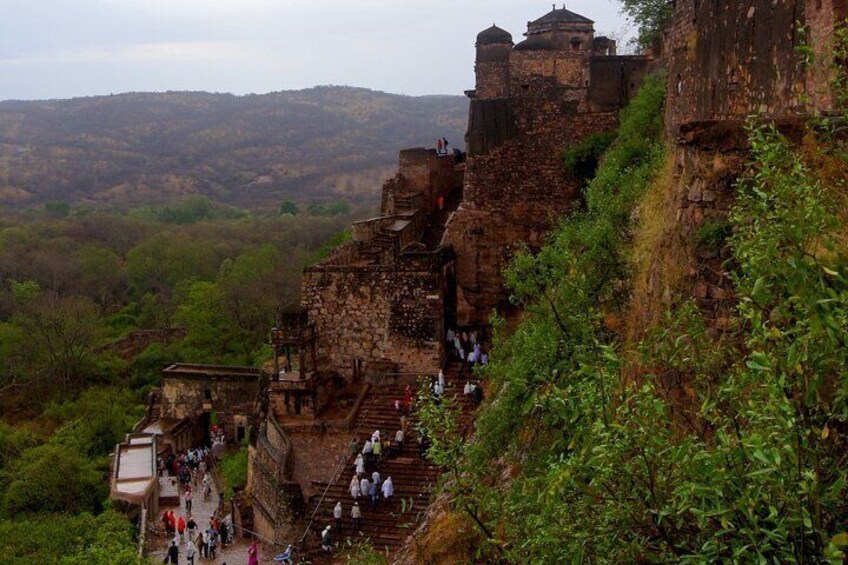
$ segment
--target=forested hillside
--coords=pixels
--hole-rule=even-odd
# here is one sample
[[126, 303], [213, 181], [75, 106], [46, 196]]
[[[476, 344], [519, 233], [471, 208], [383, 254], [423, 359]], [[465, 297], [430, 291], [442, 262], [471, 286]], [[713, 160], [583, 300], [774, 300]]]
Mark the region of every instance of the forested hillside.
[[433, 146], [437, 137], [447, 136], [455, 147], [462, 147], [468, 102], [461, 96], [408, 97], [349, 87], [318, 87], [312, 89], [243, 96], [192, 92], [138, 93], [40, 102], [0, 101], [0, 206], [27, 207], [54, 200], [76, 205], [121, 207], [167, 202], [193, 195], [204, 195], [216, 201], [243, 207], [277, 206], [284, 199], [317, 202], [342, 199], [355, 203], [376, 201], [382, 181], [390, 175], [400, 147]]
[[[122, 214], [50, 208], [24, 217], [8, 215], [0, 219], [0, 563], [138, 564], [130, 523], [124, 515], [109, 510], [107, 477], [110, 453], [141, 415], [147, 392], [159, 383], [162, 368], [177, 361], [230, 364], [259, 365], [271, 356], [266, 337], [280, 310], [298, 301], [300, 270], [347, 236], [339, 230], [364, 211], [333, 214], [321, 208], [296, 213], [257, 215], [219, 206], [205, 200], [190, 200], [162, 208], [147, 208]], [[136, 330], [182, 327], [186, 331], [176, 339], [139, 348], [132, 357], [112, 344]]]

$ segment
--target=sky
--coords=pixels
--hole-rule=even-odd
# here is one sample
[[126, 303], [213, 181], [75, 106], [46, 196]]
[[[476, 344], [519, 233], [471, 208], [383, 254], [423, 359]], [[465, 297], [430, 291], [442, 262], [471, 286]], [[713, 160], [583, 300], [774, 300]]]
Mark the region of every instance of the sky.
[[[508, 0], [211, 0], [0, 0], [0, 99], [52, 99], [136, 91], [191, 90], [243, 94], [305, 88], [327, 84], [358, 86], [400, 94], [459, 94], [472, 87], [475, 34], [495, 23], [513, 34], [515, 42], [521, 41], [527, 22], [548, 13], [553, 5], [546, 1]], [[595, 20], [596, 33], [628, 38], [631, 32], [617, 0], [569, 0], [566, 8]]]

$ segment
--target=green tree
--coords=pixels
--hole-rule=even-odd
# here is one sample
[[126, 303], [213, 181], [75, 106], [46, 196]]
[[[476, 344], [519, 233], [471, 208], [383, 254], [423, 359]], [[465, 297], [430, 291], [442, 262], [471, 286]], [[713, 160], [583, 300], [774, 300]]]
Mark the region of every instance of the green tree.
[[96, 340], [96, 333], [99, 326], [99, 311], [90, 300], [81, 297], [55, 298], [47, 296], [31, 303], [16, 319], [27, 338], [22, 347], [33, 364], [31, 368], [37, 378], [59, 384], [62, 392], [70, 392], [72, 388], [81, 385], [93, 367], [94, 361], [92, 350]]
[[639, 33], [637, 40], [638, 45], [644, 48], [655, 46], [661, 39], [666, 26], [670, 23], [674, 5], [666, 0], [621, 0], [623, 12], [637, 25]]
[[70, 212], [70, 206], [68, 203], [59, 201], [52, 201], [44, 204], [44, 210], [47, 215], [53, 218], [66, 218]]
[[284, 200], [280, 205], [278, 210], [280, 215], [284, 215], [288, 214], [293, 216], [299, 214], [299, 209], [296, 203], [290, 200]]
[[5, 512], [11, 516], [23, 513], [54, 512], [78, 513], [87, 511], [94, 512], [99, 511], [106, 496], [107, 489], [103, 474], [96, 469], [94, 464], [79, 454], [76, 450], [53, 444], [47, 444], [26, 450], [19, 459], [6, 466], [3, 472], [4, 482], [6, 486], [3, 500]]

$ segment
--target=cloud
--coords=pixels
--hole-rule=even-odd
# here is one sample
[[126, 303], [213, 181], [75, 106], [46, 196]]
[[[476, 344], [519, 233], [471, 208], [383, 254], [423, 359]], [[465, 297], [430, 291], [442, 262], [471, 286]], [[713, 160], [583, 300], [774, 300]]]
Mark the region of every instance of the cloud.
[[52, 63], [79, 64], [84, 63], [109, 63], [217, 61], [239, 60], [256, 55], [256, 51], [244, 42], [232, 41], [190, 41], [188, 42], [156, 42], [103, 47], [94, 47], [54, 50], [25, 56], [0, 59], [0, 64], [17, 65]]

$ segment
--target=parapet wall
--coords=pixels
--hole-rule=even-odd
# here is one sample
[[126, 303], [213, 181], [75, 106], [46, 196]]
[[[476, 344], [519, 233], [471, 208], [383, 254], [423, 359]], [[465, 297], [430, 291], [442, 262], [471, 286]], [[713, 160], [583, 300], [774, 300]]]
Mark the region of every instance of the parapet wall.
[[529, 50], [525, 51], [513, 51], [510, 58], [511, 86], [511, 95], [516, 96], [538, 77], [545, 77], [552, 78], [560, 85], [576, 91], [572, 96], [575, 100], [585, 98], [585, 93], [589, 85], [589, 62], [590, 56], [586, 54], [572, 54], [566, 51], [542, 51]]
[[[828, 67], [831, 61], [834, 24], [846, 16], [845, 0], [725, 0], [721, 2], [701, 2], [694, 0], [678, 0], [672, 27], [668, 35], [669, 83], [666, 123], [673, 134], [685, 123], [744, 119], [748, 115], [757, 114], [772, 118], [797, 116], [812, 108], [825, 111], [830, 108], [832, 96]], [[799, 48], [808, 45], [816, 55], [816, 62], [808, 66], [802, 63]]]

